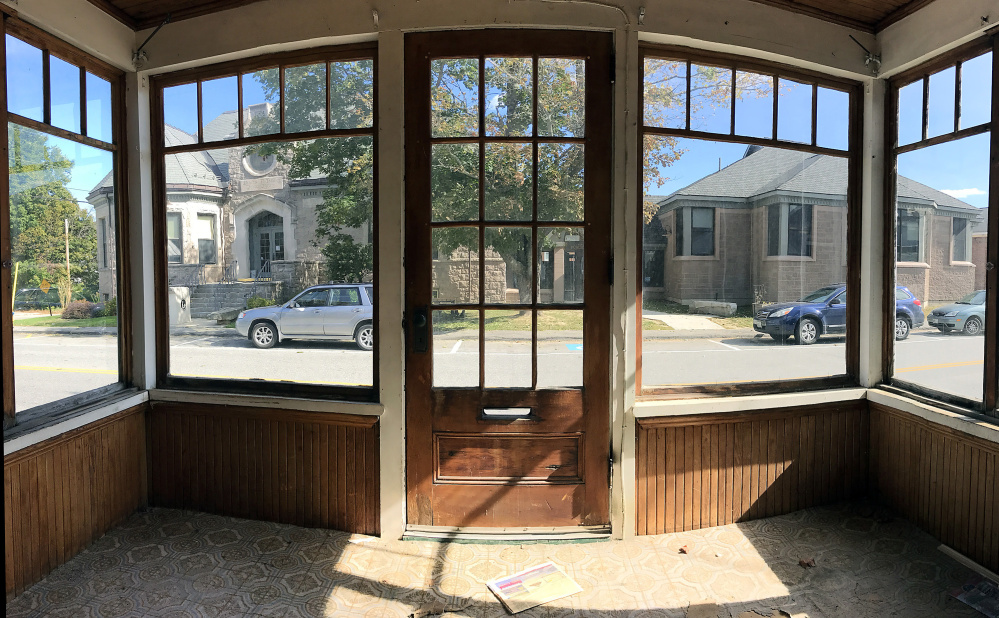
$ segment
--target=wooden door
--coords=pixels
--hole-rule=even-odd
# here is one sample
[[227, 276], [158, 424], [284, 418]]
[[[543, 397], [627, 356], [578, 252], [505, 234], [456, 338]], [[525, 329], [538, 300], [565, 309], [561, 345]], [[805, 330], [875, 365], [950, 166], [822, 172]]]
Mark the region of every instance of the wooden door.
[[518, 527], [605, 526], [609, 524], [609, 360], [611, 105], [611, 35], [600, 33], [514, 30], [408, 34], [406, 42], [406, 148], [407, 492], [409, 525], [460, 527]]

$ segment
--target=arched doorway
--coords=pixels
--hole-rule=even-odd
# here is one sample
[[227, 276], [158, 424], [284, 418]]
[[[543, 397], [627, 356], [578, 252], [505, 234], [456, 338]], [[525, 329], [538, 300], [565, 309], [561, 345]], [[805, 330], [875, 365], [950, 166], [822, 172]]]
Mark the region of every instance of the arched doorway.
[[276, 260], [285, 260], [285, 253], [284, 222], [281, 216], [269, 211], [262, 211], [248, 221], [249, 231], [249, 253], [251, 273], [258, 277], [263, 276], [268, 276], [271, 271], [271, 263]]

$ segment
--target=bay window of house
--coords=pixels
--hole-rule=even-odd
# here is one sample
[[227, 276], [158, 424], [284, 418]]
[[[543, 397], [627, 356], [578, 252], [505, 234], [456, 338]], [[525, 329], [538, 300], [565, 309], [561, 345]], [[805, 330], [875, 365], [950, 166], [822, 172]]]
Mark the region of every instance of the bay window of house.
[[0, 236], [3, 263], [0, 299], [6, 310], [2, 312], [3, 369], [3, 405], [6, 427], [17, 419], [52, 413], [97, 400], [124, 387], [129, 380], [127, 341], [118, 335], [118, 315], [126, 311], [129, 296], [117, 292], [127, 277], [115, 256], [127, 252], [124, 235], [113, 233], [125, 220], [119, 206], [121, 133], [120, 129], [122, 72], [15, 18], [4, 15], [3, 56], [6, 100], [4, 128], [8, 152], [0, 211]]
[[[650, 396], [684, 393], [730, 393], [732, 383], [744, 390], [761, 392], [855, 383], [857, 307], [843, 300], [856, 284], [859, 263], [847, 247], [854, 242], [857, 167], [849, 145], [856, 145], [858, 90], [855, 83], [737, 57], [672, 47], [642, 48], [643, 94], [641, 133], [643, 198], [638, 209], [642, 271], [638, 323], [641, 345], [638, 363], [638, 394]], [[664, 251], [661, 267], [647, 258], [653, 251]]]
[[374, 106], [374, 47], [368, 44], [262, 57], [155, 77], [156, 208], [158, 215], [158, 372], [162, 384], [180, 388], [276, 393], [369, 400], [375, 396], [374, 328], [377, 304], [373, 283], [375, 269]]
[[[976, 410], [995, 412], [997, 383], [996, 350], [996, 242], [986, 249], [987, 235], [996, 235], [996, 177], [989, 164], [999, 154], [993, 129], [996, 115], [991, 95], [999, 79], [993, 60], [995, 40], [986, 37], [892, 78], [888, 119], [894, 138], [888, 147], [897, 173], [889, 179], [888, 191], [894, 204], [886, 221], [886, 240], [894, 240], [894, 254], [890, 253], [891, 242], [886, 242], [886, 281], [896, 286], [895, 303], [886, 302], [884, 309], [887, 331], [895, 335], [886, 341], [886, 377], [891, 384], [923, 396]], [[971, 236], [971, 226], [981, 219], [986, 234]], [[972, 250], [974, 241], [982, 244], [981, 250]]]

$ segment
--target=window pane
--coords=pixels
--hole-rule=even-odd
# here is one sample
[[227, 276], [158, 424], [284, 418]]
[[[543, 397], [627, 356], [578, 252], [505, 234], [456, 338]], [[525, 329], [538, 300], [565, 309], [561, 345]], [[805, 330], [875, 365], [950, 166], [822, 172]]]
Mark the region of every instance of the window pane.
[[280, 87], [278, 68], [271, 68], [242, 75], [244, 136], [266, 135], [278, 133], [280, 129], [279, 107], [280, 99], [279, 91]]
[[544, 221], [582, 221], [584, 201], [584, 146], [580, 144], [547, 144], [543, 143], [538, 145], [538, 219]]
[[740, 135], [763, 138], [773, 138], [773, 77], [739, 71], [736, 75], [737, 84], [736, 117], [735, 134]]
[[530, 312], [502, 310], [485, 310], [485, 356], [484, 360], [485, 378], [485, 387], [510, 388], [530, 388], [532, 384], [532, 329]]
[[316, 130], [326, 128], [326, 63], [321, 63], [285, 69], [285, 81], [284, 85], [285, 99], [285, 132], [290, 133]]
[[444, 309], [432, 311], [433, 347], [433, 388], [479, 387], [479, 311], [453, 310]]
[[778, 89], [778, 128], [777, 135], [778, 139], [803, 143], [811, 143], [812, 86], [780, 77]]
[[[197, 84], [193, 83], [164, 88], [163, 92], [164, 122], [166, 126], [165, 135], [165, 146], [171, 146], [186, 143], [196, 143], [198, 131], [197, 100]], [[172, 135], [175, 131], [186, 135], [186, 141], [172, 141]]]
[[902, 146], [922, 140], [923, 81], [919, 80], [899, 89], [898, 96], [899, 117], [898, 124], [898, 145]]
[[51, 105], [51, 125], [77, 133], [81, 132], [80, 85], [80, 68], [50, 54], [49, 61], [49, 73]]
[[479, 289], [479, 236], [477, 228], [467, 227], [434, 229], [432, 233], [432, 266], [433, 296], [435, 304], [470, 304], [480, 302]]
[[731, 130], [731, 107], [732, 69], [725, 68], [691, 65], [690, 122], [690, 129], [698, 131], [729, 134]]
[[580, 227], [566, 227], [562, 228], [538, 227], [538, 274], [539, 280], [538, 297], [539, 303], [582, 303], [584, 298], [584, 229]]
[[86, 76], [87, 110], [87, 136], [107, 142], [113, 142], [113, 136], [111, 94], [111, 83], [88, 72]]
[[991, 99], [992, 53], [990, 52], [962, 63], [961, 102], [961, 116], [960, 127], [964, 129], [991, 121]]
[[532, 219], [533, 191], [533, 149], [531, 144], [487, 143], [485, 147], [485, 188], [484, 203], [486, 220], [512, 220], [523, 221]]
[[479, 144], [432, 144], [431, 187], [432, 217], [434, 221], [470, 221], [479, 219]]
[[928, 137], [933, 137], [954, 131], [955, 97], [956, 68], [952, 67], [930, 76], [930, 81], [928, 116]]
[[202, 82], [202, 107], [203, 135], [206, 142], [238, 138], [238, 119], [235, 114], [238, 107], [238, 95], [237, 80], [236, 76], [231, 76]]
[[5, 40], [6, 49], [7, 111], [41, 122], [43, 118], [43, 56], [41, 50], [7, 34]]
[[[846, 289], [847, 159], [788, 150], [686, 139], [645, 141], [673, 163], [657, 177], [645, 172], [643, 247], [648, 257], [662, 251], [662, 286], [646, 279], [642, 292], [642, 383], [644, 387], [772, 381], [840, 375], [846, 372], [846, 307], [830, 305], [830, 301]], [[657, 160], [645, 152], [646, 161]]]
[[686, 128], [687, 72], [687, 61], [674, 61], [655, 58], [646, 58], [644, 65], [644, 116], [643, 123], [647, 126], [670, 128]]
[[543, 136], [584, 137], [585, 115], [585, 63], [584, 59], [540, 58], [538, 62], [538, 135]]
[[537, 360], [538, 366], [538, 388], [552, 388], [583, 387], [583, 310], [573, 311], [538, 311], [538, 335]]
[[485, 292], [483, 302], [488, 303], [515, 304], [532, 302], [532, 293], [531, 230], [527, 228], [509, 228], [487, 227], [484, 232], [486, 249], [484, 256]]
[[486, 131], [487, 135], [511, 136], [528, 136], [532, 134], [533, 67], [531, 58], [485, 58]]
[[[342, 385], [372, 385], [373, 305], [360, 283], [373, 280], [372, 138], [352, 137], [214, 149], [166, 156], [168, 289], [170, 320], [170, 372], [176, 376], [288, 381]], [[226, 129], [235, 131], [237, 116], [228, 113]], [[331, 288], [311, 287], [329, 281], [344, 282]], [[276, 164], [279, 156], [291, 165]]]
[[[930, 389], [980, 402], [983, 395], [984, 326], [985, 250], [987, 238], [983, 215], [988, 199], [990, 137], [987, 133], [898, 155], [898, 262], [894, 281], [918, 300], [897, 300], [894, 378]], [[967, 236], [966, 229], [980, 221], [979, 233]], [[970, 243], [971, 260], [961, 258], [959, 252], [969, 250], [962, 242]]]
[[478, 92], [479, 69], [478, 60], [473, 58], [431, 60], [431, 120], [433, 137], [457, 137], [478, 135]]
[[817, 146], [847, 150], [849, 146], [849, 93], [819, 86], [817, 105]]
[[349, 62], [330, 62], [330, 129], [346, 129], [371, 127], [373, 120], [372, 110], [373, 96], [373, 60], [362, 60]]
[[[113, 154], [8, 123], [9, 143], [10, 199], [14, 335], [15, 411], [18, 412], [118, 382], [117, 285], [114, 216]], [[105, 220], [105, 246], [99, 245], [98, 220]]]

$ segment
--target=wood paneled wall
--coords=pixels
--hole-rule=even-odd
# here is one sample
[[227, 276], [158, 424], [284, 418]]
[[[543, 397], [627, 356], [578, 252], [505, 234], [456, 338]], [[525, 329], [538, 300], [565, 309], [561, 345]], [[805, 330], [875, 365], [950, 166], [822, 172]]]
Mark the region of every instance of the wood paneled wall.
[[945, 544], [994, 571], [999, 570], [999, 445], [896, 410], [872, 403], [870, 407], [871, 421], [871, 477], [872, 493], [903, 516], [921, 527]]
[[778, 515], [867, 493], [869, 419], [866, 401], [739, 413], [638, 419], [636, 461], [637, 472], [636, 509], [637, 534], [657, 534], [702, 528]]
[[379, 447], [377, 417], [299, 412], [290, 410], [195, 404], [154, 403], [149, 417], [150, 503], [159, 506], [197, 510], [226, 515], [369, 534], [379, 534]]
[[146, 499], [145, 404], [8, 455], [4, 459], [5, 566], [7, 600], [42, 578], [53, 569], [71, 558], [135, 511]]

